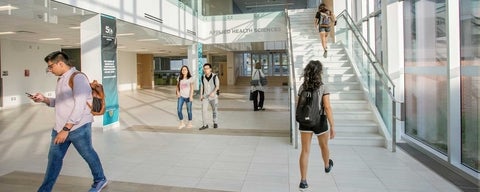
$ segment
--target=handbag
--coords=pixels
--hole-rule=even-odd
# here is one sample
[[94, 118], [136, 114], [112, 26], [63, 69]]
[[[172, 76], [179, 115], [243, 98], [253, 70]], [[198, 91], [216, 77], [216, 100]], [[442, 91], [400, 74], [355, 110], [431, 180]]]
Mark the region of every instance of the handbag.
[[254, 93], [251, 91], [250, 90], [249, 100], [252, 101], [254, 100]]
[[250, 83], [250, 85], [254, 86], [258, 86], [260, 81], [258, 80], [251, 80]]

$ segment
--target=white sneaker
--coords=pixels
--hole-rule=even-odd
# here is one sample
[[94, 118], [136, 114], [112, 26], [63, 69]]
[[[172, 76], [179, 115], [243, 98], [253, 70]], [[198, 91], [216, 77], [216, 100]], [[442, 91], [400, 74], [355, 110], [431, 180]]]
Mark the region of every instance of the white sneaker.
[[183, 121], [180, 121], [180, 126], [179, 124], [178, 129], [181, 129], [185, 127], [185, 125]]
[[187, 128], [192, 128], [192, 126], [193, 126], [191, 121], [189, 121], [186, 127]]

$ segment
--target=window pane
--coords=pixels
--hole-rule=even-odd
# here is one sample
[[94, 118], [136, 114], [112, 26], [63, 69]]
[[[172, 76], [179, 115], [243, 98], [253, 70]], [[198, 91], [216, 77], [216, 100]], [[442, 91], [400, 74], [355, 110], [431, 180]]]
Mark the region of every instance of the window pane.
[[480, 93], [480, 74], [479, 76], [480, 68], [480, 1], [476, 0], [466, 0], [464, 1], [460, 1], [461, 11], [460, 22], [461, 26], [460, 30], [461, 34], [461, 104], [461, 115], [462, 129], [461, 133], [462, 137], [462, 154], [461, 160], [463, 164], [479, 172], [480, 164], [480, 147], [479, 149], [480, 131], [479, 119], [480, 99], [479, 97]]
[[405, 130], [406, 134], [421, 141], [442, 153], [446, 154], [448, 149], [447, 140], [447, 67], [447, 59], [446, 30], [445, 19], [446, 17], [445, 0], [439, 0], [435, 1], [427, 0], [410, 0], [404, 2], [405, 50], [405, 92], [406, 114]]

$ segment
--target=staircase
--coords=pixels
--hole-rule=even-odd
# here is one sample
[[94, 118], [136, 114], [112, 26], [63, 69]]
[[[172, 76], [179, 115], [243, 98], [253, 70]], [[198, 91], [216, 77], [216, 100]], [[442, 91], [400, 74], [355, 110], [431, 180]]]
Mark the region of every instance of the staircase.
[[[305, 9], [301, 10], [289, 10], [288, 14], [290, 18], [292, 41], [295, 79], [297, 91], [304, 79], [299, 79], [303, 73], [303, 69], [310, 60], [318, 60], [322, 62], [323, 66], [323, 80], [330, 91], [330, 99], [334, 114], [336, 137], [329, 143], [340, 145], [375, 146], [385, 146], [386, 139], [379, 133], [379, 125], [370, 107], [369, 101], [366, 98], [361, 84], [357, 77], [354, 69], [341, 45], [328, 42], [328, 52], [325, 58], [318, 31], [313, 27], [313, 20], [317, 9]], [[329, 41], [332, 41], [333, 37], [329, 37]]]

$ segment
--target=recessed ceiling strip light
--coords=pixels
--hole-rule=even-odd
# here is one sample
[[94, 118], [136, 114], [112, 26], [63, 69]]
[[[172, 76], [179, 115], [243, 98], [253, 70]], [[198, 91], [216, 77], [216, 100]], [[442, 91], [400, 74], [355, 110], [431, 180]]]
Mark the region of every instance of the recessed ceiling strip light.
[[0, 11], [8, 11], [18, 9], [18, 7], [12, 6], [10, 4], [5, 6], [0, 6]]
[[0, 35], [5, 35], [14, 34], [16, 33], [11, 31], [7, 31], [5, 32], [0, 32]]
[[45, 39], [40, 39], [38, 40], [45, 41], [51, 41], [62, 40], [62, 38], [43, 38]]
[[117, 37], [124, 36], [132, 36], [136, 34], [134, 33], [123, 33], [121, 34], [116, 34]]
[[138, 39], [140, 40], [136, 40], [139, 41], [155, 41], [159, 39]]

